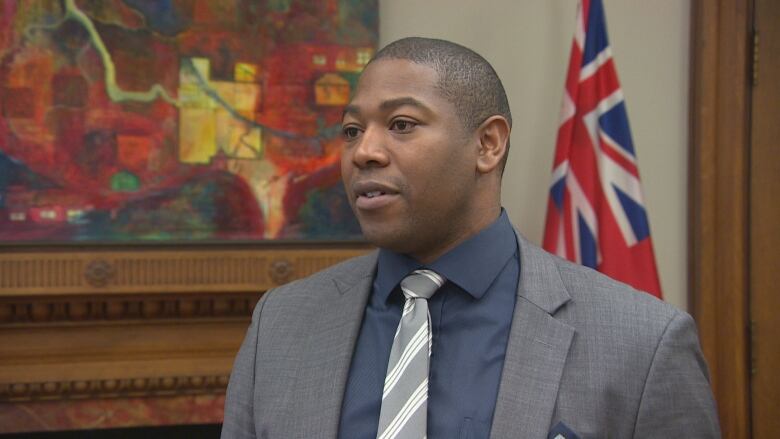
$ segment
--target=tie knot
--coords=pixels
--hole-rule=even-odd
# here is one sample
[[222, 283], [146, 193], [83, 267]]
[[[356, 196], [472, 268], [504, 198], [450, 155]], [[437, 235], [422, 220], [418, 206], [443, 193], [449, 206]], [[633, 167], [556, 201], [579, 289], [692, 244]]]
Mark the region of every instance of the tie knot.
[[419, 298], [428, 299], [444, 284], [445, 280], [443, 277], [431, 270], [416, 270], [405, 277], [400, 284], [404, 296], [408, 299]]

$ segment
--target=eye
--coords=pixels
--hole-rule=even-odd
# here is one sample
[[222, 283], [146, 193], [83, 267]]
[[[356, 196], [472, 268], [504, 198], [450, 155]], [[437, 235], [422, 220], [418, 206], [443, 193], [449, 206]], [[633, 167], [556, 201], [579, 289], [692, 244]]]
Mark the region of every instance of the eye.
[[352, 140], [356, 138], [360, 134], [360, 130], [357, 127], [353, 126], [346, 126], [342, 128], [342, 134], [344, 139], [347, 140]]
[[411, 131], [415, 127], [419, 124], [412, 121], [404, 119], [397, 119], [392, 121], [390, 127], [391, 130], [403, 133], [407, 133]]

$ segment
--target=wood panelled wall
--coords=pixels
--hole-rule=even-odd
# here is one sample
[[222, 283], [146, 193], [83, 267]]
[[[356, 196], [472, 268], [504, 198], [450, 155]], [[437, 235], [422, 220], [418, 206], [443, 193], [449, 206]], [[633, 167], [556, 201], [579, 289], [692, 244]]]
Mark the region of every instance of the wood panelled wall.
[[747, 0], [694, 0], [692, 13], [691, 150], [690, 158], [689, 225], [690, 296], [691, 311], [698, 322], [703, 351], [708, 362], [723, 433], [725, 438], [747, 438], [750, 434], [748, 278], [748, 180], [750, 91], [751, 29], [751, 2]]
[[253, 307], [264, 291], [292, 280], [306, 276], [342, 260], [370, 251], [364, 244], [348, 247], [330, 247], [202, 248], [185, 247], [164, 249], [153, 247], [129, 248], [121, 251], [96, 248], [61, 247], [56, 249], [4, 248], [0, 255], [0, 402], [38, 400], [216, 393], [224, 393], [234, 357], [246, 330]]

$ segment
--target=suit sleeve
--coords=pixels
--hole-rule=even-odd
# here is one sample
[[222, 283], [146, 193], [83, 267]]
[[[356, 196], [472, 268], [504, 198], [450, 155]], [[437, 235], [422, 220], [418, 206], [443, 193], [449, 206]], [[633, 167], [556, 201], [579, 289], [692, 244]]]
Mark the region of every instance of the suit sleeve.
[[257, 351], [259, 322], [262, 310], [266, 300], [270, 293], [269, 290], [260, 300], [254, 309], [251, 323], [235, 360], [228, 385], [224, 410], [224, 419], [221, 434], [221, 439], [254, 439], [256, 435], [254, 425], [254, 412], [253, 408], [254, 390]]
[[686, 313], [678, 312], [666, 327], [655, 353], [646, 381], [637, 416], [634, 438], [670, 438], [674, 437], [705, 438], [720, 438], [720, 433], [715, 403], [711, 391], [707, 369], [699, 344], [693, 319]]

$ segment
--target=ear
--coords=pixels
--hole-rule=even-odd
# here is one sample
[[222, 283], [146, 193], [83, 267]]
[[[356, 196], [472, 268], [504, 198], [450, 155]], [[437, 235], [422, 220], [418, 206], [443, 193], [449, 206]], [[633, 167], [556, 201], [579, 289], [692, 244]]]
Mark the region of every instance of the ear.
[[506, 152], [510, 133], [511, 130], [507, 121], [503, 116], [498, 115], [494, 115], [485, 120], [477, 129], [479, 145], [479, 151], [477, 165], [477, 169], [480, 173], [485, 174], [489, 173], [498, 168], [500, 163]]

